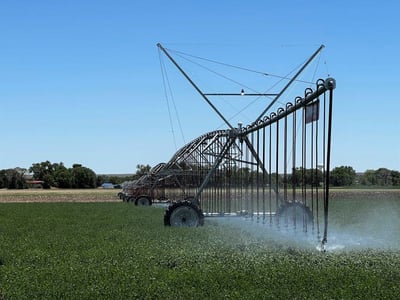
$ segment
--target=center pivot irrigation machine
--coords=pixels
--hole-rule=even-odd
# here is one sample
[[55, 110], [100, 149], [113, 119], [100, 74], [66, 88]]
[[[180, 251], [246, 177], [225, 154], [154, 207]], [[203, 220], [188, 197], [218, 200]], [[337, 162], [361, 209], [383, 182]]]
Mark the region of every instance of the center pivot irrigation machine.
[[249, 218], [257, 222], [273, 225], [281, 229], [309, 232], [318, 235], [323, 245], [327, 242], [330, 154], [333, 92], [336, 84], [334, 78], [320, 79], [313, 84], [314, 88], [306, 88], [304, 94], [285, 104], [273, 112], [268, 112], [284, 93], [322, 49], [323, 45], [306, 61], [292, 78], [286, 78], [287, 82], [278, 94], [251, 94], [252, 96], [267, 97], [272, 100], [253, 122], [246, 126], [238, 124], [235, 128], [208, 98], [212, 96], [250, 96], [242, 91], [240, 94], [206, 94], [199, 88], [162, 45], [158, 44], [159, 52], [166, 55], [169, 59], [222, 120], [228, 128], [209, 132], [198, 137], [177, 151], [169, 161], [153, 167], [150, 172], [136, 181], [125, 183], [119, 196], [126, 201], [131, 201], [138, 205], [151, 205], [152, 203], [163, 202], [168, 204], [164, 217], [165, 226], [196, 226], [203, 225], [205, 217], [214, 217], [239, 216]]

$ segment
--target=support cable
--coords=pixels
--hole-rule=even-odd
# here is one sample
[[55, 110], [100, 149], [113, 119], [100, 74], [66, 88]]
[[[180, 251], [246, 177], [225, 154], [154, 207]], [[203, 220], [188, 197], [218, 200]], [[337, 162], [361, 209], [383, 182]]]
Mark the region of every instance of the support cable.
[[168, 113], [169, 119], [169, 121], [171, 128], [173, 139], [174, 145], [176, 150], [178, 149], [174, 129], [171, 112], [168, 94], [167, 91], [167, 80], [166, 78], [167, 74], [165, 70], [165, 66], [163, 61], [162, 58], [160, 51], [159, 52], [159, 59], [161, 71], [162, 76], [164, 93], [167, 104]]
[[[180, 54], [181, 57], [186, 56], [205, 61], [224, 66], [234, 68], [240, 70], [249, 72], [259, 74], [266, 76], [273, 77], [286, 80], [291, 80], [291, 78], [287, 76], [276, 75], [262, 71], [260, 71], [248, 68], [222, 62], [193, 55], [189, 54], [183, 52], [170, 49], [167, 50], [178, 55]], [[296, 81], [299, 82], [308, 84], [312, 84], [313, 82], [306, 81], [297, 79]]]

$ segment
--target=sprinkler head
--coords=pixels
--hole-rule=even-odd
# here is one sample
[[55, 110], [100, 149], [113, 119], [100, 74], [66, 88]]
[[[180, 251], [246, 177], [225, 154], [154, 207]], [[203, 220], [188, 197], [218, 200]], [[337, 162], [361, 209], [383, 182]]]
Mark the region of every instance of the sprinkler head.
[[336, 80], [333, 78], [330, 77], [326, 79], [324, 84], [326, 89], [332, 90], [336, 88]]

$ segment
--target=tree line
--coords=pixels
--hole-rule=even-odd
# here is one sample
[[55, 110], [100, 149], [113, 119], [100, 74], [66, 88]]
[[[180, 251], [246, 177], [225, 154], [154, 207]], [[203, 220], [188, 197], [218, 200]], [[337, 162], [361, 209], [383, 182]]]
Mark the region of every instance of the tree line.
[[[357, 186], [370, 187], [374, 186], [381, 187], [400, 187], [400, 172], [396, 170], [392, 170], [385, 168], [380, 168], [376, 170], [367, 170], [363, 173], [357, 174], [355, 170], [350, 166], [339, 166], [341, 167], [336, 167], [331, 170], [329, 180], [331, 186], [340, 187], [351, 187]], [[302, 185], [311, 186], [321, 186], [323, 183], [323, 172], [317, 169], [311, 169], [295, 168], [292, 173], [285, 176], [281, 175], [271, 174], [272, 181], [276, 182], [273, 177], [278, 178], [279, 185], [282, 186], [285, 184], [292, 186], [298, 186]]]
[[[37, 163], [33, 163], [29, 169], [19, 168], [0, 170], [0, 188], [17, 189], [22, 189], [30, 187], [33, 182], [40, 182], [41, 187], [47, 189], [52, 187], [63, 188], [96, 188], [107, 182], [116, 185], [137, 179], [148, 172], [152, 168], [148, 165], [138, 164], [136, 167], [136, 172], [132, 175], [126, 176], [104, 175], [98, 175], [91, 169], [80, 164], [74, 164], [68, 169], [62, 162], [58, 163], [52, 163], [48, 161]], [[368, 170], [358, 175], [351, 166], [340, 166], [331, 170], [330, 175], [330, 184], [337, 187], [344, 186], [359, 186], [400, 187], [400, 171], [392, 170], [385, 168], [380, 168], [376, 170]], [[264, 179], [265, 183], [276, 184], [276, 180], [280, 186], [288, 185], [293, 186], [307, 185], [311, 186], [319, 186], [323, 184], [323, 174], [321, 170], [315, 169], [311, 169], [295, 168], [292, 173], [287, 175], [279, 174], [272, 174]], [[232, 172], [236, 175], [224, 175], [233, 177], [228, 179], [233, 183], [250, 184], [255, 180], [260, 180], [256, 173], [257, 172], [246, 168]], [[32, 174], [32, 180], [27, 180], [26, 174]]]
[[[61, 188], [96, 188], [107, 182], [117, 185], [123, 182], [136, 179], [149, 171], [151, 166], [138, 164], [136, 173], [131, 176], [116, 176], [98, 175], [91, 169], [80, 164], [74, 164], [68, 169], [62, 162], [58, 163], [52, 163], [48, 161], [38, 163], [33, 163], [29, 169], [21, 168], [6, 169], [0, 170], [0, 188], [17, 189], [23, 189], [35, 185], [40, 185], [43, 189], [48, 189], [52, 187]], [[27, 179], [27, 174], [32, 174], [32, 179]]]
[[385, 168], [380, 168], [376, 170], [370, 169], [361, 174], [357, 174], [352, 167], [348, 166], [341, 166], [333, 169], [330, 174], [330, 181], [333, 186], [349, 186], [358, 185], [365, 186], [396, 187], [400, 187], [400, 172], [396, 170], [392, 170]]

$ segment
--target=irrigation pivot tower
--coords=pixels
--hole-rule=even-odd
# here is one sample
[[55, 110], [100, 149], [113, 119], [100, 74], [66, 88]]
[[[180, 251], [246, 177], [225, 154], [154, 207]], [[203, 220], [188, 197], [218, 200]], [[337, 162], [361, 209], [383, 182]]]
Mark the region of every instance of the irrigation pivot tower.
[[166, 55], [204, 100], [226, 124], [227, 129], [208, 132], [200, 136], [179, 149], [167, 163], [158, 165], [148, 174], [129, 186], [127, 190], [128, 198], [139, 204], [150, 204], [155, 201], [170, 201], [164, 217], [165, 226], [198, 226], [204, 223], [204, 217], [242, 216], [286, 230], [293, 230], [316, 234], [324, 245], [327, 241], [329, 194], [329, 179], [331, 140], [333, 94], [336, 84], [334, 78], [320, 79], [315, 82], [314, 87], [305, 89], [304, 94], [287, 103], [273, 112], [268, 113], [271, 108], [324, 47], [319, 47], [282, 89], [279, 93], [267, 95], [273, 97], [271, 101], [253, 122], [246, 126], [241, 125], [233, 126], [211, 101], [208, 96], [223, 95], [235, 96], [240, 94], [225, 93], [204, 93], [178, 64], [167, 50], [159, 43], [158, 49]]

